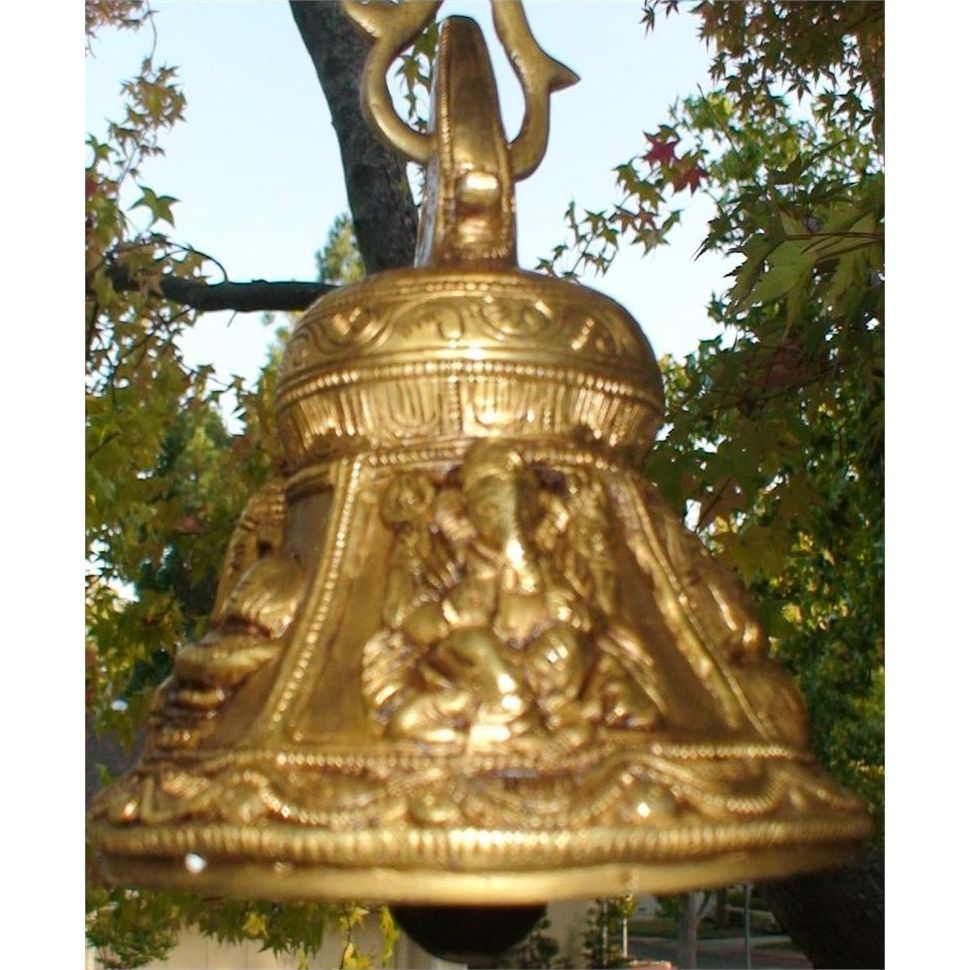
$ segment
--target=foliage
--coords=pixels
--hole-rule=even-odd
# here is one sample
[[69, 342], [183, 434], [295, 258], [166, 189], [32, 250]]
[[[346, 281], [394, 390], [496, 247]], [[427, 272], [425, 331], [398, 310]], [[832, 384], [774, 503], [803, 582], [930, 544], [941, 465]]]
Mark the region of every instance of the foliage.
[[397, 59], [396, 75], [399, 79], [401, 93], [407, 105], [408, 121], [421, 131], [426, 130], [430, 111], [430, 96], [432, 84], [432, 74], [439, 35], [439, 24], [433, 19], [421, 32], [410, 47], [405, 49]]
[[[204, 262], [202, 255], [171, 241], [158, 226], [174, 222], [173, 199], [141, 183], [141, 167], [147, 159], [162, 153], [158, 139], [181, 118], [185, 102], [172, 67], [156, 65], [150, 53], [143, 61], [138, 75], [122, 84], [123, 121], [111, 123], [104, 138], [88, 137], [89, 161], [86, 170], [86, 529], [88, 628], [87, 701], [99, 731], [109, 730], [130, 743], [151, 689], [166, 674], [175, 642], [198, 632], [208, 608], [223, 543], [252, 483], [264, 477], [273, 461], [262, 440], [269, 386], [246, 391], [238, 380], [232, 385], [246, 432], [234, 438], [226, 432], [217, 409], [227, 388], [215, 386], [209, 366], [191, 370], [182, 359], [177, 338], [194, 323], [195, 313], [160, 297], [158, 286], [162, 276], [197, 276]], [[116, 24], [132, 28], [152, 23], [152, 13], [144, 2], [88, 3], [89, 45], [96, 27]], [[128, 213], [148, 210], [140, 225]]]
[[657, 910], [661, 917], [667, 919], [675, 921], [679, 921], [683, 908], [683, 894], [674, 894], [672, 895], [657, 895], [655, 898], [657, 905]]
[[108, 970], [126, 970], [152, 961], [165, 959], [176, 943], [181, 922], [178, 905], [170, 894], [162, 893], [144, 894], [119, 888], [89, 887], [87, 897], [86, 937], [89, 946], [95, 949], [100, 965]]
[[151, 19], [151, 11], [145, 0], [85, 0], [85, 21], [87, 44], [90, 52], [91, 42], [98, 30], [107, 27], [118, 29], [138, 29]]
[[[360, 950], [355, 939], [355, 931], [363, 925], [365, 919], [373, 911], [357, 903], [351, 902], [336, 908], [336, 922], [341, 935], [342, 945], [339, 966], [340, 970], [351, 970], [356, 967], [360, 970], [369, 970], [375, 965], [371, 955]], [[397, 926], [388, 907], [382, 907], [379, 914], [383, 945], [380, 959], [382, 968], [390, 960], [395, 946], [400, 937], [400, 930]]]
[[[882, 49], [882, 3], [739, 3], [699, 3], [690, 9], [712, 49], [711, 88], [674, 104], [668, 121], [646, 135], [643, 153], [615, 168], [620, 202], [603, 211], [567, 209], [568, 238], [542, 265], [566, 277], [588, 268], [605, 272], [624, 241], [649, 250], [665, 243], [679, 220], [684, 192], [706, 194], [716, 210], [697, 252], [713, 251], [736, 259], [731, 289], [712, 298], [708, 312], [724, 331], [681, 362], [664, 360], [668, 424], [646, 470], [722, 559], [735, 568], [758, 599], [774, 651], [796, 676], [813, 716], [813, 746], [831, 772], [862, 794], [881, 818], [883, 778], [883, 467], [884, 225]], [[658, 11], [677, 12], [676, 0], [646, 0], [643, 22], [653, 30]]]
[[329, 231], [325, 246], [316, 255], [319, 280], [324, 281], [338, 281], [344, 283], [350, 283], [362, 279], [365, 274], [364, 265], [355, 241], [352, 219], [348, 213], [343, 213], [337, 216]]
[[586, 922], [583, 938], [582, 952], [588, 966], [598, 968], [618, 968], [627, 966], [629, 960], [623, 956], [618, 940], [620, 935], [623, 921], [629, 919], [635, 909], [635, 898], [630, 896], [597, 899], [587, 911]]
[[[185, 898], [185, 919], [204, 933], [222, 942], [237, 943], [248, 939], [260, 941], [262, 950], [270, 950], [276, 957], [295, 958], [298, 967], [305, 968], [310, 960], [322, 949], [327, 931], [333, 932], [341, 941], [340, 969], [369, 968], [375, 966], [372, 957], [358, 949], [355, 939], [357, 931], [372, 911], [355, 903], [333, 905], [309, 902], [283, 904], [263, 901], [196, 900]], [[384, 943], [379, 966], [386, 966], [400, 935], [386, 907], [378, 913]]]
[[[86, 500], [87, 607], [86, 701], [97, 731], [133, 746], [157, 685], [169, 673], [177, 644], [202, 635], [213, 601], [223, 552], [246, 499], [279, 465], [271, 413], [282, 344], [273, 347], [257, 386], [247, 388], [239, 378], [220, 386], [211, 367], [189, 368], [181, 356], [178, 337], [195, 323], [197, 313], [162, 298], [158, 283], [165, 275], [200, 277], [206, 257], [170, 239], [161, 226], [174, 227], [174, 199], [141, 182], [142, 163], [162, 152], [160, 137], [181, 119], [185, 103], [174, 68], [156, 65], [151, 54], [143, 60], [138, 75], [122, 84], [122, 121], [110, 124], [104, 137], [89, 136], [86, 176]], [[354, 932], [367, 910], [357, 907], [200, 900], [189, 895], [107, 888], [92, 862], [88, 881], [87, 937], [104, 966], [133, 967], [166, 956], [184, 925], [225, 941], [256, 939], [276, 954], [291, 954], [302, 966], [319, 949], [328, 928], [344, 940], [342, 967], [369, 966], [371, 961], [354, 947]], [[99, 29], [154, 27], [152, 10], [142, 0], [105, 0], [86, 4], [89, 50], [94, 53]], [[336, 222], [317, 261], [329, 280], [344, 281], [363, 275], [348, 219]], [[382, 918], [386, 962], [397, 933], [386, 912]], [[224, 413], [232, 397], [234, 433], [228, 430]], [[146, 212], [140, 225], [130, 215]]]
[[[99, 887], [89, 889], [87, 932], [88, 943], [97, 949], [99, 961], [106, 967], [129, 968], [167, 957], [183, 927], [192, 927], [222, 943], [236, 944], [251, 940], [259, 942], [260, 948], [303, 969], [321, 951], [327, 931], [336, 934], [341, 942], [340, 970], [374, 967], [374, 958], [356, 948], [355, 935], [371, 911], [354, 903], [337, 906], [308, 902], [283, 904], [266, 901], [210, 900], [182, 893]], [[385, 967], [400, 935], [387, 909], [382, 907], [378, 914], [384, 942], [379, 965]]]
[[236, 944], [249, 940], [259, 940], [262, 950], [270, 950], [275, 956], [295, 958], [296, 966], [305, 967], [309, 958], [319, 951], [323, 944], [325, 931], [333, 922], [333, 914], [330, 907], [314, 903], [296, 903], [282, 904], [265, 901], [205, 900], [184, 896], [181, 901], [183, 906], [183, 918], [187, 925], [193, 925], [204, 934], [224, 943]]

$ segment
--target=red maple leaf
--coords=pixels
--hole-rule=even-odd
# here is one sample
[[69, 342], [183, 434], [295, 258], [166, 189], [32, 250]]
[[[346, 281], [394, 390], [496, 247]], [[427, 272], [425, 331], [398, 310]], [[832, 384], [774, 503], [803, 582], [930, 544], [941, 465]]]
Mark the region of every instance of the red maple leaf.
[[659, 164], [671, 164], [675, 159], [675, 155], [674, 151], [677, 140], [667, 141], [661, 138], [647, 135], [647, 139], [651, 145], [651, 150], [643, 156], [644, 161], [649, 162], [655, 162]]
[[706, 177], [708, 173], [700, 165], [694, 165], [689, 169], [677, 176], [672, 183], [675, 191], [679, 191], [689, 186], [692, 196], [698, 188], [702, 178]]

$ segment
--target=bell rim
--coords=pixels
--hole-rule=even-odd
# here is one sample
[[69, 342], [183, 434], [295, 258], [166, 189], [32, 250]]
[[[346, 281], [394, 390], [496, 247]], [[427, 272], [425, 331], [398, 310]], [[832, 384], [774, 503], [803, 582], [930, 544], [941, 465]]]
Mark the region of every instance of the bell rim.
[[874, 826], [862, 806], [854, 810], [806, 812], [787, 819], [702, 822], [657, 830], [629, 826], [531, 832], [469, 828], [409, 826], [402, 830], [364, 828], [343, 832], [305, 830], [296, 833], [281, 825], [197, 824], [193, 823], [119, 826], [103, 821], [94, 822], [88, 833], [112, 880], [223, 895], [300, 899], [379, 899], [384, 902], [443, 903], [478, 905], [499, 899], [516, 904], [590, 896], [644, 892], [665, 893], [783, 876], [843, 864], [861, 849]]
[[859, 857], [862, 851], [858, 837], [816, 844], [744, 850], [700, 858], [662, 860], [657, 862], [619, 862], [551, 868], [540, 871], [499, 870], [482, 872], [452, 871], [428, 868], [398, 869], [379, 866], [349, 867], [322, 867], [268, 861], [257, 863], [214, 858], [199, 872], [190, 871], [182, 859], [102, 855], [105, 872], [116, 882], [190, 891], [209, 898], [258, 898], [276, 900], [350, 900], [376, 904], [455, 905], [525, 905], [584, 898], [647, 893], [673, 894], [703, 887], [712, 888], [746, 882], [782, 878], [807, 872], [844, 867]]

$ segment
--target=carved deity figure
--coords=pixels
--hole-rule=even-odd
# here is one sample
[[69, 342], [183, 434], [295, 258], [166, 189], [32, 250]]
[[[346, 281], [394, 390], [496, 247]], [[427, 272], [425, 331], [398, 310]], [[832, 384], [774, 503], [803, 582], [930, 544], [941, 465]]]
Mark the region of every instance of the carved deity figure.
[[[434, 740], [499, 741], [544, 730], [580, 741], [595, 725], [650, 727], [660, 720], [661, 704], [638, 684], [615, 658], [624, 648], [604, 649], [611, 632], [612, 575], [608, 572], [604, 514], [599, 522], [585, 505], [601, 509], [606, 495], [587, 496], [591, 481], [578, 476], [565, 500], [543, 488], [536, 474], [513, 448], [487, 441], [472, 447], [458, 472], [459, 487], [434, 484], [429, 476], [414, 472], [398, 478], [385, 491], [381, 517], [396, 530], [383, 613], [384, 626], [364, 648], [364, 690], [389, 736]], [[574, 544], [591, 536], [589, 557]], [[562, 543], [570, 549], [561, 555], [544, 554]], [[628, 642], [631, 635], [620, 633], [615, 643]]]

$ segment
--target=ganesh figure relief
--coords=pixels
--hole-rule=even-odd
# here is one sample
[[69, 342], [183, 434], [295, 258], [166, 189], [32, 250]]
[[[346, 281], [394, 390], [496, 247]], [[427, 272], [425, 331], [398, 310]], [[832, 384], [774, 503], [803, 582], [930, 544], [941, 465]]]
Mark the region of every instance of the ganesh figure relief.
[[509, 446], [485, 442], [474, 445], [461, 465], [439, 482], [424, 472], [408, 472], [394, 479], [385, 490], [379, 511], [394, 533], [381, 628], [364, 646], [363, 685], [370, 711], [389, 736], [434, 741], [464, 737], [486, 743], [524, 736], [537, 740], [552, 734], [561, 742], [580, 743], [599, 725], [615, 728], [655, 728], [663, 722], [664, 704], [645, 646], [612, 617], [615, 581], [610, 544], [610, 505], [602, 484], [590, 470], [549, 474], [546, 481]]

